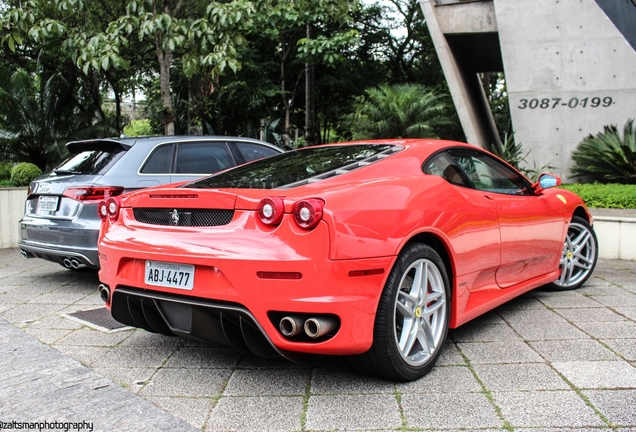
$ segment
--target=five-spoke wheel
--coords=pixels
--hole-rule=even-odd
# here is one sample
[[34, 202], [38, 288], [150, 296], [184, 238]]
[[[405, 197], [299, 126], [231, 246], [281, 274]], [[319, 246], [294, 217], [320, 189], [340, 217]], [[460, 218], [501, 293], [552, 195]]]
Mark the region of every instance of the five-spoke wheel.
[[581, 286], [591, 275], [596, 265], [598, 254], [598, 244], [596, 235], [593, 229], [588, 222], [578, 216], [574, 216], [569, 226], [563, 248], [563, 252], [560, 262], [560, 277], [548, 286], [556, 290], [566, 290], [575, 289]]
[[418, 259], [409, 266], [404, 273], [399, 284], [399, 290], [395, 302], [395, 323], [394, 332], [399, 351], [405, 362], [413, 366], [418, 366], [423, 364], [439, 349], [440, 341], [445, 332], [447, 308], [446, 303], [446, 290], [441, 272], [434, 262], [427, 259]]
[[351, 359], [355, 366], [373, 374], [387, 378], [406, 381], [416, 379], [426, 374], [433, 367], [439, 356], [447, 336], [450, 314], [450, 286], [446, 270], [441, 258], [434, 249], [427, 245], [419, 243], [413, 243], [406, 246], [398, 257], [390, 273], [381, 296], [375, 321], [373, 345], [369, 351]]

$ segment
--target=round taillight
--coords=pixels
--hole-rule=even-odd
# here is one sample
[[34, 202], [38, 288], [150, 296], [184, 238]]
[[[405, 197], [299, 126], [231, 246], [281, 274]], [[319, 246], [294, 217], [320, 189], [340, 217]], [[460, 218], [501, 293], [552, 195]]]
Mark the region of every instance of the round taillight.
[[324, 201], [313, 198], [315, 199], [310, 199], [299, 201], [294, 205], [293, 214], [294, 212], [294, 218], [296, 222], [301, 228], [308, 229], [312, 229], [316, 227], [322, 218], [323, 215]]
[[257, 209], [257, 213], [260, 219], [264, 224], [271, 225], [279, 225], [284, 215], [284, 202], [282, 197], [273, 196], [275, 197], [266, 197], [259, 202]]
[[120, 203], [119, 199], [115, 197], [110, 197], [106, 202], [106, 212], [108, 216], [112, 222], [116, 221], [119, 215]]
[[106, 220], [108, 216], [107, 205], [107, 201], [103, 200], [98, 203], [97, 209], [98, 213], [98, 214], [102, 221]]

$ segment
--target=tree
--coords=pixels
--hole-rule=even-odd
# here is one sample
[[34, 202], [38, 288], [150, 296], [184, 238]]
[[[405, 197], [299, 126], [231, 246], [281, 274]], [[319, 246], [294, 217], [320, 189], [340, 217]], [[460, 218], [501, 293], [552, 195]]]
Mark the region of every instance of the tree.
[[397, 138], [436, 137], [435, 128], [444, 125], [452, 124], [449, 114], [450, 107], [444, 96], [439, 96], [435, 93], [418, 84], [398, 84], [392, 86], [384, 85], [366, 91], [366, 98], [359, 102], [357, 113], [350, 116], [354, 138], [360, 139], [379, 138]]
[[[128, 0], [124, 2], [106, 1], [102, 4], [118, 3], [126, 8], [102, 26], [88, 26], [71, 18], [78, 16], [92, 16], [91, 3], [80, 0], [28, 0], [24, 6], [11, 9], [2, 20], [6, 29], [3, 39], [12, 49], [21, 43], [23, 38], [20, 32], [26, 31], [24, 23], [28, 23], [28, 35], [36, 41], [43, 41], [55, 38], [61, 39], [63, 47], [68, 51], [79, 68], [87, 75], [93, 71], [114, 76], [113, 69], [130, 69], [132, 53], [145, 52], [149, 46], [155, 53], [160, 81], [162, 109], [166, 135], [174, 134], [174, 123], [175, 115], [170, 92], [171, 69], [175, 54], [179, 55], [185, 74], [189, 77], [197, 73], [219, 76], [227, 67], [235, 71], [239, 66], [236, 57], [236, 48], [245, 42], [241, 32], [244, 25], [249, 25], [253, 4], [248, 0], [235, 0], [231, 2], [219, 2], [172, 0]], [[133, 51], [125, 52], [135, 37], [144, 45]]]
[[[262, 0], [258, 4], [255, 27], [277, 42], [276, 49], [280, 67], [280, 93], [281, 103], [284, 114], [284, 145], [291, 148], [291, 114], [299, 83], [306, 70], [306, 65], [310, 66], [316, 63], [333, 64], [337, 58], [337, 51], [345, 44], [351, 42], [356, 35], [355, 31], [337, 31], [331, 34], [317, 34], [320, 26], [329, 23], [342, 23], [350, 19], [350, 13], [357, 3], [351, 0], [299, 0], [295, 1], [279, 0]], [[295, 80], [289, 86], [288, 79], [289, 75], [288, 66], [291, 61], [296, 61], [301, 67]], [[309, 71], [308, 86], [311, 92], [312, 75]], [[309, 123], [313, 122], [310, 114]], [[305, 96], [311, 98], [312, 94]]]
[[68, 84], [61, 75], [54, 75], [44, 82], [23, 70], [19, 70], [9, 76], [8, 72], [0, 72], [1, 80], [4, 84], [0, 89], [0, 146], [10, 154], [12, 160], [19, 162], [30, 162], [36, 165], [44, 172], [49, 164], [57, 162], [64, 150], [62, 146], [74, 128], [72, 95], [69, 91]]
[[[44, 78], [56, 74], [64, 76], [75, 99], [76, 114], [83, 125], [94, 125], [92, 132], [87, 129], [86, 133], [90, 136], [101, 135], [105, 133], [118, 134], [125, 122], [120, 108], [122, 95], [129, 92], [136, 80], [134, 72], [140, 72], [148, 62], [134, 40], [122, 49], [122, 54], [127, 59], [126, 68], [109, 68], [109, 70], [82, 69], [78, 67], [77, 62], [82, 50], [94, 49], [89, 43], [96, 34], [106, 31], [109, 23], [120, 16], [124, 11], [120, 1], [106, 0], [85, 2], [77, 0], [58, 0], [52, 1], [30, 0], [23, 2], [8, 1], [11, 7], [1, 17], [3, 47], [9, 48], [7, 52], [11, 57], [12, 68], [20, 67]], [[103, 105], [105, 92], [110, 89], [115, 95], [115, 113], [114, 117], [106, 113]], [[101, 59], [108, 64], [111, 59]]]

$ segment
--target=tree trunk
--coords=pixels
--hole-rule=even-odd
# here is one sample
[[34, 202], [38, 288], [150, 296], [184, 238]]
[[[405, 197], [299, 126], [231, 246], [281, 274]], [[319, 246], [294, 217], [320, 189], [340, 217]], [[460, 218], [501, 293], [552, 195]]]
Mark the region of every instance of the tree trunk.
[[290, 136], [291, 129], [290, 106], [289, 101], [287, 96], [286, 87], [286, 70], [285, 66], [286, 60], [286, 49], [285, 44], [282, 45], [283, 51], [281, 58], [281, 93], [282, 101], [285, 113], [284, 133], [283, 140], [284, 146], [289, 148], [291, 147]]
[[113, 90], [115, 98], [115, 107], [116, 111], [115, 120], [115, 128], [117, 131], [118, 136], [122, 133], [121, 124], [121, 115], [122, 117], [121, 108], [121, 97], [119, 89], [115, 86], [113, 86]]
[[155, 35], [155, 40], [158, 59], [160, 70], [160, 97], [162, 105], [162, 119], [164, 123], [165, 135], [175, 135], [175, 124], [174, 126], [175, 116], [172, 104], [170, 89], [170, 70], [173, 54], [171, 50], [166, 45], [165, 52], [162, 46], [162, 39], [161, 35], [158, 31]]
[[[315, 111], [315, 85], [314, 64], [306, 64], [305, 75], [305, 141], [309, 146], [318, 144], [318, 140], [316, 132]], [[306, 29], [307, 39], [311, 39], [313, 35], [311, 24], [307, 23]]]

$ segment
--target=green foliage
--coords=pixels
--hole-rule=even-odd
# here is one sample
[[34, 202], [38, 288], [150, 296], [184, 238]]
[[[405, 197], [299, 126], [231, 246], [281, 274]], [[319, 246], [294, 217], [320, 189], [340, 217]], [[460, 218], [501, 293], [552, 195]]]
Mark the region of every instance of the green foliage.
[[441, 125], [447, 125], [453, 122], [450, 117], [450, 107], [445, 96], [441, 96], [419, 84], [398, 84], [392, 86], [384, 85], [366, 91], [366, 97], [358, 102], [357, 112], [349, 117], [353, 139], [398, 138], [436, 137], [435, 128]]
[[124, 127], [123, 131], [126, 136], [136, 137], [141, 136], [146, 136], [153, 135], [153, 129], [149, 119], [142, 119], [138, 120], [132, 120], [128, 125]]
[[605, 126], [603, 132], [585, 137], [573, 152], [571, 158], [576, 162], [572, 169], [572, 177], [583, 176], [595, 181], [606, 183], [636, 184], [636, 130], [633, 119], [629, 119], [624, 126], [622, 137], [616, 125]]
[[[147, 114], [156, 133], [162, 133], [167, 122], [173, 119], [176, 133], [188, 134], [196, 127], [203, 132], [258, 137], [264, 130], [271, 141], [282, 140], [288, 145], [303, 145], [302, 140], [291, 143], [288, 138], [304, 123], [305, 66], [312, 63], [315, 70], [315, 113], [321, 142], [352, 137], [342, 118], [355, 110], [355, 103], [366, 90], [383, 84], [418, 83], [441, 94], [447, 93], [446, 85], [418, 0], [391, 0], [375, 3], [352, 0], [201, 0], [164, 0], [160, 3], [147, 0], [6, 0], [0, 9], [0, 65], [7, 65], [13, 74], [19, 67], [32, 77], [39, 92], [53, 76], [66, 80], [65, 90], [58, 94], [66, 98], [48, 117], [37, 120], [45, 129], [62, 131], [53, 142], [21, 126], [27, 139], [22, 140], [14, 129], [0, 125], [6, 134], [1, 134], [0, 159], [32, 161], [42, 168], [53, 165], [64, 152], [63, 143], [67, 140], [120, 135], [126, 120], [119, 107], [127, 94], [144, 92], [151, 108]], [[463, 140], [458, 122], [435, 126], [434, 135]], [[114, 95], [115, 109], [106, 110], [105, 95]], [[35, 136], [43, 143], [35, 151], [30, 143]], [[0, 86], [7, 90], [8, 78], [0, 77]], [[268, 128], [278, 119], [276, 130]], [[7, 139], [15, 139], [9, 147]]]
[[496, 148], [498, 147], [492, 144], [492, 152], [504, 160], [524, 174], [528, 178], [534, 182], [538, 181], [538, 178], [541, 173], [557, 170], [554, 166], [547, 164], [539, 167], [535, 161], [533, 161], [531, 166], [527, 159], [531, 151], [529, 149], [524, 155], [522, 143], [516, 143], [513, 134], [504, 133], [504, 139], [502, 143], [502, 148], [501, 152]]
[[42, 174], [42, 171], [35, 165], [31, 163], [26, 162], [22, 162], [13, 167], [11, 171], [11, 180], [12, 184], [16, 187], [21, 187], [29, 185], [33, 179]]
[[588, 207], [626, 209], [636, 209], [636, 185], [592, 183], [590, 184], [564, 184], [560, 186], [577, 194], [583, 199]]
[[514, 134], [509, 134], [505, 133], [502, 143], [502, 149], [500, 152], [495, 145], [491, 145], [492, 152], [504, 160], [517, 169], [520, 169], [520, 165], [522, 162], [526, 162], [526, 158], [530, 152], [530, 151], [524, 154], [521, 142], [517, 144], [514, 138]]
[[0, 164], [0, 181], [10, 179], [11, 175], [11, 171], [13, 164], [9, 161], [1, 161]]
[[77, 127], [73, 112], [73, 100], [70, 94], [66, 80], [57, 74], [42, 82], [40, 78], [20, 69], [4, 80], [0, 80], [0, 146], [5, 148], [15, 161], [28, 161], [36, 164], [42, 170], [46, 169], [47, 164], [57, 161], [61, 155], [66, 137]]

